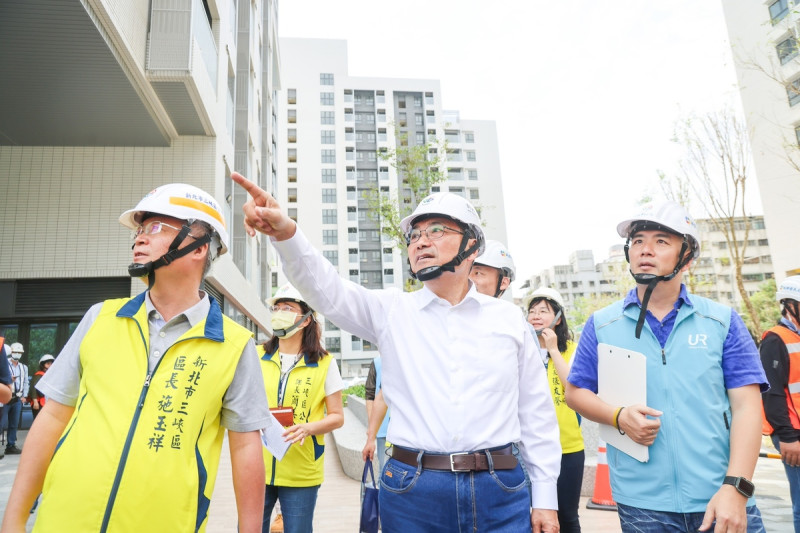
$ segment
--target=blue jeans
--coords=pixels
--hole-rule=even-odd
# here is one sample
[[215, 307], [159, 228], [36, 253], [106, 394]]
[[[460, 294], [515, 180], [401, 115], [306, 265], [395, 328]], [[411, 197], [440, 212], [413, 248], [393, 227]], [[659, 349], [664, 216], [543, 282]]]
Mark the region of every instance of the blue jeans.
[[284, 523], [284, 533], [312, 533], [313, 516], [317, 498], [317, 494], [320, 486], [302, 487], [289, 487], [266, 485], [264, 512], [262, 526], [262, 533], [269, 533], [270, 525], [270, 518], [275, 502], [279, 499]]
[[[619, 517], [623, 533], [692, 533], [697, 532], [703, 520], [705, 512], [681, 513], [648, 510], [629, 506], [617, 503]], [[755, 505], [746, 508], [748, 520], [747, 533], [765, 533], [760, 511]]]
[[[511, 470], [499, 470], [454, 472], [410, 466], [390, 457], [380, 477], [381, 488], [379, 497], [381, 526], [384, 533], [404, 533], [486, 531], [497, 533], [531, 533], [529, 483], [520, 464]], [[518, 452], [515, 447], [514, 452], [519, 459]]]
[[[800, 467], [794, 466], [790, 466], [785, 463], [783, 463], [789, 484], [793, 513], [794, 529], [796, 533], [800, 533]], [[772, 441], [776, 449], [780, 452], [779, 439], [776, 435], [772, 435]]]
[[5, 417], [7, 414], [7, 436], [6, 445], [7, 447], [14, 446], [17, 440], [17, 433], [22, 407], [22, 402], [18, 399], [12, 403], [8, 404], [3, 407], [3, 416], [5, 422]]
[[577, 452], [562, 454], [561, 469], [557, 484], [558, 504], [559, 508], [558, 513], [561, 533], [581, 533], [578, 509], [579, 509], [584, 466], [585, 452], [582, 450]]

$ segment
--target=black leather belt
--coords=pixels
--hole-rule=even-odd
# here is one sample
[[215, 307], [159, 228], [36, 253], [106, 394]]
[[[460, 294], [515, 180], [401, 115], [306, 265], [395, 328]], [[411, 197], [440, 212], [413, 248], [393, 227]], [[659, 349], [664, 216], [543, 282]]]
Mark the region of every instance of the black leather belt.
[[[427, 469], [442, 470], [455, 472], [478, 471], [484, 471], [489, 470], [489, 462], [487, 454], [491, 454], [493, 467], [496, 470], [510, 470], [516, 468], [518, 463], [517, 459], [512, 453], [512, 447], [509, 445], [500, 449], [447, 454], [438, 454], [424, 453], [422, 457], [422, 468]], [[391, 457], [410, 466], [418, 467], [417, 457], [420, 452], [394, 446], [391, 453]]]

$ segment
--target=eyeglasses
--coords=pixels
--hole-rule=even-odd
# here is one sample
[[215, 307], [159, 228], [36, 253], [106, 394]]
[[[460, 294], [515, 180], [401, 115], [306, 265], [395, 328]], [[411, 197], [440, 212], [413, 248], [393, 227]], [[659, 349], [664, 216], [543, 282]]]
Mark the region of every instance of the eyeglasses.
[[[177, 231], [181, 229], [171, 225], [157, 220], [154, 220], [144, 225], [140, 225], [131, 232], [131, 238], [134, 239], [138, 238], [141, 234], [150, 235], [154, 235], [160, 233], [164, 227], [170, 228]], [[186, 235], [191, 238], [196, 239], [198, 238], [192, 235]]]
[[273, 305], [269, 307], [270, 312], [276, 312], [280, 311], [291, 312], [297, 314], [299, 314], [296, 309], [293, 308], [287, 305]]
[[554, 314], [553, 311], [548, 308], [542, 309], [531, 308], [528, 312], [529, 317], [530, 316], [535, 316], [550, 315]]
[[408, 236], [408, 242], [409, 244], [417, 242], [421, 238], [424, 233], [427, 238], [432, 241], [440, 239], [444, 236], [446, 231], [448, 231], [462, 235], [465, 233], [438, 223], [430, 224], [426, 229], [420, 229], [418, 228], [412, 229]]

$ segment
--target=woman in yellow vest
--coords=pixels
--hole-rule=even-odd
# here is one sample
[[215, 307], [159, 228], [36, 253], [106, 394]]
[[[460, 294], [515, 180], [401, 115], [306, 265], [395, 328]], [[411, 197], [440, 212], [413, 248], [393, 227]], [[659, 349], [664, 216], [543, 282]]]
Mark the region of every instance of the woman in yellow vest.
[[287, 284], [280, 288], [269, 301], [272, 317], [273, 337], [260, 347], [261, 364], [269, 406], [289, 407], [293, 408], [293, 419], [285, 424], [284, 438], [293, 444], [279, 462], [264, 448], [266, 484], [263, 533], [270, 532], [269, 520], [276, 500], [280, 502], [280, 509], [285, 533], [300, 533], [311, 532], [318, 489], [323, 480], [324, 434], [342, 426], [344, 421], [342, 399], [343, 384], [337, 364], [321, 345], [320, 328], [314, 312], [295, 288]]
[[551, 288], [538, 288], [532, 295], [528, 307], [528, 321], [533, 327], [538, 337], [544, 362], [547, 368], [548, 382], [554, 403], [559, 426], [562, 451], [561, 471], [557, 482], [558, 504], [558, 517], [562, 533], [577, 533], [581, 532], [578, 511], [584, 464], [584, 443], [577, 413], [568, 407], [565, 400], [563, 383], [569, 372], [569, 363], [575, 351], [576, 343], [572, 340], [566, 317], [563, 313], [564, 303], [559, 292]]

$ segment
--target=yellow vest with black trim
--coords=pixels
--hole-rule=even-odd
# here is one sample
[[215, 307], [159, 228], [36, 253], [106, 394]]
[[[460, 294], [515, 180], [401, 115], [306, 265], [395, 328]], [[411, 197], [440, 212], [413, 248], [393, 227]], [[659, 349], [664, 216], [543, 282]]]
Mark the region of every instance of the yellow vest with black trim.
[[[264, 458], [266, 477], [266, 484], [274, 486], [303, 487], [321, 485], [324, 475], [324, 435], [314, 435], [306, 439], [302, 446], [297, 443], [291, 445], [282, 460], [278, 461], [264, 448]], [[292, 406], [294, 410], [294, 424], [317, 421], [325, 418], [325, 384], [329, 367], [334, 358], [327, 354], [316, 363], [308, 363], [305, 356], [299, 360], [295, 366], [286, 375], [287, 382], [283, 406]], [[279, 406], [278, 399], [281, 374], [281, 365], [279, 352], [268, 355], [261, 344], [259, 352], [266, 393], [270, 406]]]
[[[787, 405], [787, 412], [793, 428], [800, 429], [800, 416], [798, 413], [798, 406], [800, 406], [800, 335], [786, 327], [780, 326], [774, 326], [762, 334], [762, 341], [768, 333], [773, 333], [780, 337], [787, 349], [789, 362], [789, 371], [787, 385], [784, 389]], [[768, 420], [762, 404], [762, 434], [771, 436], [774, 430]]]
[[[571, 453], [578, 452], [584, 449], [584, 441], [576, 412], [567, 406], [564, 393], [564, 387], [555, 369], [555, 365], [550, 360], [547, 369], [548, 385], [553, 399], [559, 428], [562, 453]], [[567, 340], [567, 349], [562, 355], [567, 363], [571, 360], [577, 345], [573, 340]]]
[[107, 300], [80, 345], [81, 380], [76, 408], [58, 443], [45, 478], [42, 499], [34, 532], [129, 532], [150, 531], [179, 532], [204, 531], [216, 475], [224, 430], [219, 421], [223, 398], [251, 333], [223, 315], [213, 298], [207, 318], [194, 326], [165, 351], [151, 376], [148, 372], [149, 340], [148, 320], [143, 293], [132, 299]]

